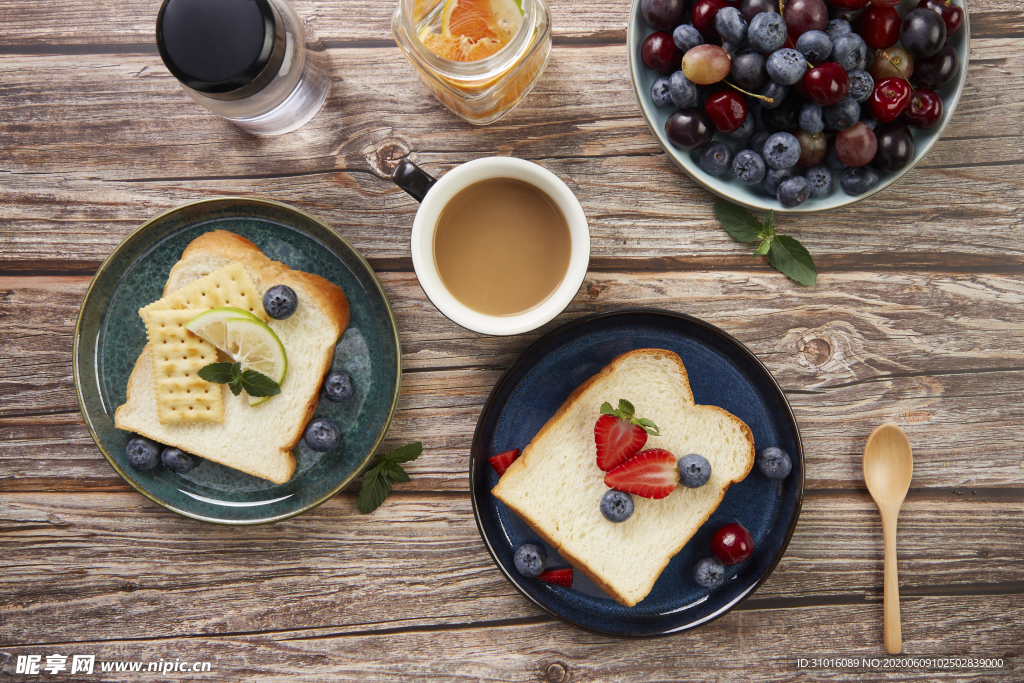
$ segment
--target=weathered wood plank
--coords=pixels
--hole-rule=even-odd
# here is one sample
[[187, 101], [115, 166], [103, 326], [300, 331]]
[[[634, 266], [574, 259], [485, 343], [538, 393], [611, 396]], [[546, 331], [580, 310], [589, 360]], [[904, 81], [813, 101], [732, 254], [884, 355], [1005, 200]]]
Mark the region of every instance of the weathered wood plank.
[[[131, 639], [145, 623], [145, 636], [156, 638], [300, 630], [307, 635], [357, 633], [397, 628], [426, 628], [541, 616], [541, 612], [518, 594], [496, 569], [478, 534], [467, 495], [397, 494], [370, 517], [357, 514], [353, 496], [346, 493], [299, 517], [268, 527], [236, 529], [202, 524], [168, 513], [136, 494], [5, 494], [0, 497], [0, 591], [5, 597], [0, 645]], [[904, 619], [911, 643], [929, 633], [918, 609], [932, 598], [992, 594], [1024, 597], [1024, 560], [1015, 541], [1024, 531], [1024, 501], [915, 490], [910, 493], [900, 517], [901, 592], [906, 602]], [[807, 497], [796, 533], [783, 560], [747, 609], [792, 610], [840, 604], [860, 605], [858, 632], [880, 632], [882, 534], [876, 508], [865, 492], [838, 492]], [[832, 628], [828, 619], [793, 616], [780, 620], [791, 626], [806, 620]], [[730, 631], [748, 616], [733, 616], [710, 629]], [[829, 641], [808, 641], [809, 652]], [[854, 643], [836, 640], [843, 652]], [[934, 645], [951, 642], [932, 634]], [[1023, 611], [1011, 621], [1021, 628]], [[921, 642], [906, 651], [922, 652]], [[981, 640], [990, 648], [999, 640]]]
[[[580, 198], [591, 224], [593, 257], [642, 259], [687, 254], [736, 258], [748, 251], [720, 229], [712, 216], [710, 195], [669, 163], [638, 114], [620, 45], [581, 49], [556, 48], [548, 71], [522, 107], [494, 126], [479, 128], [458, 121], [428, 94], [392, 48], [331, 50], [339, 80], [325, 111], [297, 133], [270, 139], [246, 136], [189, 100], [152, 55], [7, 56], [0, 103], [6, 113], [0, 127], [4, 150], [0, 167], [7, 180], [0, 188], [6, 219], [0, 226], [0, 261], [98, 264], [131, 229], [156, 214], [190, 200], [223, 195], [259, 195], [284, 200], [321, 217], [351, 239], [369, 258], [408, 258], [408, 233], [417, 204], [384, 178], [396, 158], [409, 153], [433, 173], [443, 173], [457, 163], [488, 154], [510, 154], [536, 160], [563, 177]], [[784, 220], [784, 229], [798, 236], [815, 255], [911, 254], [956, 261], [959, 254], [979, 254], [1021, 262], [1022, 190], [1024, 183], [1024, 115], [1016, 104], [1024, 95], [1018, 74], [1024, 70], [1020, 39], [976, 40], [967, 92], [947, 133], [922, 164], [891, 189], [842, 211]], [[73, 239], [74, 253], [63, 247]]]

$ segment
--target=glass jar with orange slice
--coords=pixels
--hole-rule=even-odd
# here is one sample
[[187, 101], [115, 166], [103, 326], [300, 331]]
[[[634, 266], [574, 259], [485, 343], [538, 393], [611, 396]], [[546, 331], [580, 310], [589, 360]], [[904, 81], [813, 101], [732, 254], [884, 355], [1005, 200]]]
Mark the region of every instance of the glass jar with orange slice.
[[510, 111], [530, 91], [545, 68], [551, 49], [550, 13], [544, 0], [398, 0], [398, 6], [392, 18], [392, 29], [396, 42], [416, 69], [419, 77], [442, 103], [465, 120], [480, 125], [491, 123]]

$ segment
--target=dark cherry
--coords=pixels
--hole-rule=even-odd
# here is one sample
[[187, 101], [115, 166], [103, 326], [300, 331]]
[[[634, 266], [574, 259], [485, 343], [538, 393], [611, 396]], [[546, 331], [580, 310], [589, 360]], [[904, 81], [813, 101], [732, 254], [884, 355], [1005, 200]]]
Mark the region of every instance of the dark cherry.
[[891, 7], [882, 7], [871, 5], [865, 9], [859, 20], [856, 28], [858, 33], [862, 36], [868, 46], [874, 49], [883, 49], [893, 46], [899, 41], [901, 24], [902, 20], [897, 11]]
[[865, 8], [869, 4], [869, 0], [831, 0], [830, 4], [836, 8], [846, 10], [860, 10]]
[[747, 117], [748, 109], [745, 99], [737, 92], [733, 90], [723, 90], [710, 95], [703, 105], [717, 131], [724, 133], [730, 133], [735, 131], [743, 124]]
[[791, 93], [779, 106], [771, 109], [761, 108], [761, 120], [765, 129], [771, 133], [782, 132], [790, 132], [796, 130], [799, 125], [799, 113], [804, 102], [801, 98]]
[[712, 120], [704, 110], [695, 108], [677, 110], [667, 118], [665, 127], [666, 133], [674, 145], [684, 150], [691, 150], [701, 148], [711, 141], [715, 131]]
[[811, 167], [819, 164], [823, 159], [827, 151], [827, 139], [824, 133], [820, 133], [812, 135], [803, 130], [799, 130], [794, 134], [800, 144], [801, 154], [797, 162], [797, 166], [804, 167]]
[[878, 169], [888, 172], [895, 172], [903, 169], [910, 163], [914, 155], [914, 142], [912, 133], [906, 125], [898, 121], [881, 124], [876, 128], [875, 133], [877, 140], [877, 151], [871, 163]]
[[723, 0], [697, 0], [693, 7], [691, 15], [691, 23], [701, 34], [707, 40], [712, 40], [719, 39], [720, 36], [715, 25], [715, 19], [719, 11], [729, 4]]
[[735, 565], [749, 558], [753, 551], [753, 541], [749, 532], [741, 524], [733, 522], [725, 525], [716, 531], [710, 539], [710, 550], [713, 556], [727, 566]]
[[937, 12], [943, 20], [946, 25], [947, 31], [947, 36], [952, 34], [958, 30], [962, 24], [965, 16], [964, 11], [961, 7], [953, 3], [952, 0], [921, 0], [917, 6], [919, 8], [923, 8], [930, 9]]
[[908, 106], [912, 95], [910, 87], [905, 81], [898, 78], [888, 78], [877, 84], [871, 96], [867, 101], [868, 111], [871, 116], [881, 123], [885, 123], [895, 120]]
[[910, 125], [920, 129], [929, 129], [937, 125], [943, 114], [943, 103], [938, 94], [931, 90], [919, 88], [912, 94], [910, 103], [900, 116], [900, 119]]
[[754, 16], [763, 12], [771, 12], [778, 13], [778, 3], [773, 0], [741, 0], [739, 7], [741, 13], [748, 22], [752, 20]]
[[939, 52], [931, 57], [916, 60], [912, 81], [919, 87], [932, 90], [937, 90], [950, 82], [956, 75], [959, 69], [959, 58], [956, 50], [949, 45], [945, 45]]
[[641, 58], [644, 65], [648, 68], [665, 75], [672, 73], [680, 69], [682, 55], [669, 34], [664, 32], [656, 32], [649, 35], [644, 41], [641, 48]]
[[807, 97], [814, 102], [822, 106], [831, 106], [838, 103], [848, 94], [850, 87], [848, 75], [841, 65], [835, 62], [827, 62], [807, 71], [803, 79], [803, 85]]
[[789, 37], [795, 41], [801, 35], [810, 30], [824, 30], [828, 22], [828, 10], [823, 0], [789, 0], [783, 6], [783, 17], [785, 21]]
[[835, 140], [835, 148], [838, 159], [847, 165], [855, 168], [866, 165], [874, 158], [877, 150], [877, 140], [875, 134], [869, 126], [861, 121], [853, 126], [838, 133]]

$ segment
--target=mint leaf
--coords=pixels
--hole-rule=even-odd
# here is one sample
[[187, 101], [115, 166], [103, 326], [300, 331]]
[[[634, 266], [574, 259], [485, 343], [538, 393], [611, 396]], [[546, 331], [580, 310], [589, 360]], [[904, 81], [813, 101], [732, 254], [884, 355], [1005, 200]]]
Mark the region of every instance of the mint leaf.
[[755, 256], [762, 256], [766, 255], [769, 251], [772, 242], [775, 236], [769, 236], [764, 238], [754, 253]]
[[380, 457], [379, 460], [394, 463], [399, 463], [412, 461], [419, 457], [423, 449], [422, 442], [417, 441], [395, 449]]
[[281, 389], [277, 382], [262, 373], [252, 369], [248, 369], [241, 373], [241, 387], [251, 396], [256, 397], [273, 396], [281, 393]]
[[775, 236], [775, 225], [774, 210], [770, 208], [765, 215], [762, 223], [763, 225], [763, 232], [764, 236]]
[[394, 483], [403, 483], [411, 481], [411, 479], [402, 466], [396, 463], [385, 462], [381, 473]]
[[232, 370], [233, 364], [230, 362], [219, 362], [209, 364], [200, 369], [197, 373], [202, 380], [214, 383], [229, 383], [233, 378]]
[[361, 490], [357, 499], [357, 507], [362, 514], [367, 514], [378, 508], [384, 501], [391, 490], [391, 481], [382, 474], [380, 465], [370, 469], [364, 476]]
[[769, 264], [783, 274], [801, 284], [811, 286], [816, 284], [817, 271], [812, 257], [799, 241], [789, 236], [780, 235], [775, 237], [767, 254]]
[[758, 239], [762, 230], [762, 224], [750, 211], [745, 208], [724, 200], [715, 200], [714, 208], [716, 216], [726, 231], [735, 239], [742, 242], [751, 242]]

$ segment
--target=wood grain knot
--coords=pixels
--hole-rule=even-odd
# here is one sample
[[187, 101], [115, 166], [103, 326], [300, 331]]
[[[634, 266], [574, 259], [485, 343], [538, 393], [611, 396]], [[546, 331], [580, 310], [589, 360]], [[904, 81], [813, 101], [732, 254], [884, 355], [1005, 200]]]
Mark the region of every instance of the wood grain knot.
[[370, 156], [369, 161], [372, 171], [382, 178], [390, 179], [392, 173], [400, 160], [408, 155], [411, 150], [410, 146], [401, 140], [388, 140], [379, 144]]
[[606, 285], [591, 284], [587, 290], [588, 295], [591, 300], [596, 300], [609, 287]]
[[139, 589], [139, 584], [132, 582], [126, 582], [122, 588], [123, 591], [128, 592], [133, 592]]
[[568, 667], [564, 663], [558, 662], [553, 662], [546, 668], [546, 678], [551, 683], [563, 683], [569, 680], [568, 671]]
[[815, 366], [821, 366], [830, 360], [832, 353], [831, 345], [825, 339], [819, 338], [813, 338], [809, 340], [802, 340], [799, 342], [798, 349], [804, 356], [809, 363]]

